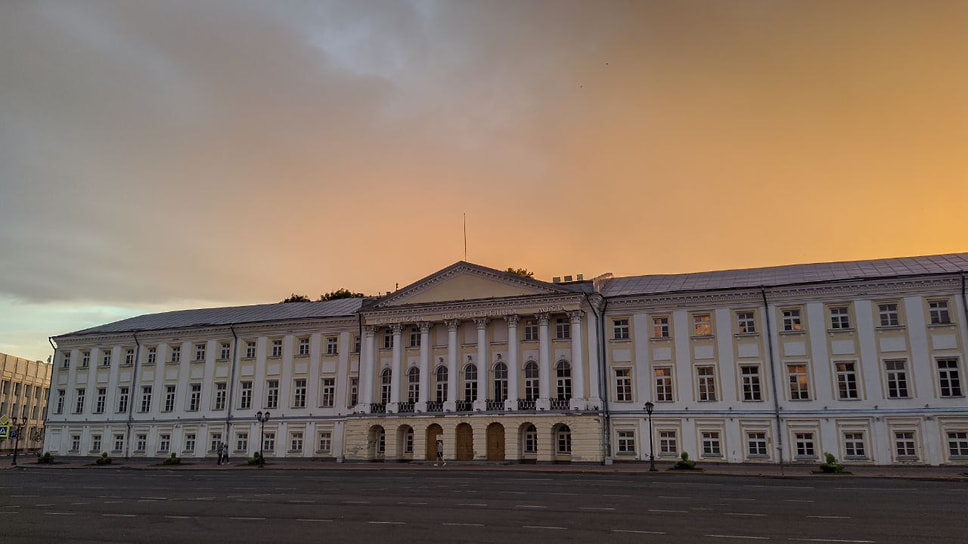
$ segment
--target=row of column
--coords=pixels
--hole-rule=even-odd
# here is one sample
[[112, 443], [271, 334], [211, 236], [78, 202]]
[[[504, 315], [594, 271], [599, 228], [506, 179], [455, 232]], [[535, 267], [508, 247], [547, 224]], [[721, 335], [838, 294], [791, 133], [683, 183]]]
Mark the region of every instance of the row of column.
[[[364, 327], [364, 339], [359, 370], [361, 393], [357, 411], [369, 412], [374, 402], [373, 395], [381, 372], [376, 356], [375, 341], [377, 327], [369, 325]], [[569, 409], [585, 409], [584, 361], [581, 328], [583, 311], [574, 311], [568, 313], [570, 321], [572, 397], [569, 401]], [[539, 359], [539, 397], [536, 402], [536, 409], [550, 409], [552, 377], [550, 319], [550, 313], [540, 313], [536, 315], [538, 321]], [[477, 370], [477, 399], [472, 407], [475, 411], [487, 409], [487, 399], [492, 392], [488, 386], [491, 365], [487, 351], [487, 334], [488, 317], [473, 318], [477, 331], [477, 354], [475, 362]], [[447, 387], [447, 400], [443, 407], [444, 411], [456, 411], [460, 373], [458, 339], [460, 320], [445, 320], [448, 332], [447, 351], [448, 382]], [[508, 410], [516, 410], [519, 392], [519, 344], [518, 329], [520, 315], [503, 316], [508, 325], [508, 396], [504, 408]], [[430, 330], [433, 324], [428, 322], [419, 322], [420, 344], [418, 401], [415, 406], [416, 412], [425, 412], [430, 395]], [[391, 367], [392, 379], [388, 412], [397, 412], [400, 404], [401, 389], [405, 374], [402, 370], [402, 336], [404, 323], [390, 324], [393, 341]]]

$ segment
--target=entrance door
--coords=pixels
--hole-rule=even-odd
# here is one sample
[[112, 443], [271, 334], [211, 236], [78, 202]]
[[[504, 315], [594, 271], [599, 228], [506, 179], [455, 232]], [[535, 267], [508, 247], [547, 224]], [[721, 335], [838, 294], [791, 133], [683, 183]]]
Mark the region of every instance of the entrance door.
[[459, 461], [469, 461], [473, 460], [473, 431], [471, 426], [466, 423], [462, 423], [456, 427], [456, 459]]
[[443, 435], [443, 431], [440, 425], [436, 424], [432, 424], [427, 429], [426, 436], [425, 459], [429, 461], [436, 460], [437, 450], [436, 445], [437, 437]]
[[499, 423], [492, 423], [487, 428], [487, 461], [501, 461], [505, 460], [505, 442], [504, 427]]

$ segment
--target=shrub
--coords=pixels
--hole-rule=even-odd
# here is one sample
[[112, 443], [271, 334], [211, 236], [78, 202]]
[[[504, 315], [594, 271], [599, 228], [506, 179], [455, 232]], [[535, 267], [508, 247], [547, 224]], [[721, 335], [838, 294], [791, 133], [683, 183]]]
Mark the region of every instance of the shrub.
[[112, 460], [109, 456], [107, 452], [103, 452], [101, 456], [102, 457], [97, 458], [96, 460], [96, 464], [99, 465], [104, 465], [111, 464]]
[[258, 465], [260, 462], [261, 456], [260, 452], [255, 452], [252, 457], [247, 460], [248, 465]]
[[172, 452], [169, 457], [164, 460], [163, 463], [165, 465], [181, 465], [181, 459], [177, 458], [176, 453]]
[[53, 464], [53, 457], [51, 453], [49, 452], [45, 452], [42, 456], [38, 456], [38, 460], [37, 462], [41, 464]]
[[689, 456], [687, 452], [683, 451], [680, 456], [680, 460], [677, 461], [673, 468], [679, 470], [691, 470], [696, 469], [696, 461], [689, 459]]
[[838, 462], [833, 454], [824, 452], [825, 462], [819, 465], [822, 472], [827, 473], [842, 473], [844, 470], [844, 465]]

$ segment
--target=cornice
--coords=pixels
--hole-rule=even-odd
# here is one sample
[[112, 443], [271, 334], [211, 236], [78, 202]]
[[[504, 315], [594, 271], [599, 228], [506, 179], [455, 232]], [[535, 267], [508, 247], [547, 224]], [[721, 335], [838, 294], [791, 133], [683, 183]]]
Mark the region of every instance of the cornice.
[[437, 321], [446, 320], [469, 320], [486, 317], [500, 317], [517, 314], [530, 315], [548, 312], [563, 312], [578, 309], [583, 299], [580, 293], [569, 293], [565, 294], [543, 295], [497, 299], [490, 299], [437, 303], [395, 307], [361, 312], [366, 324], [381, 325], [396, 323], [414, 323], [428, 320], [426, 316], [438, 316]]

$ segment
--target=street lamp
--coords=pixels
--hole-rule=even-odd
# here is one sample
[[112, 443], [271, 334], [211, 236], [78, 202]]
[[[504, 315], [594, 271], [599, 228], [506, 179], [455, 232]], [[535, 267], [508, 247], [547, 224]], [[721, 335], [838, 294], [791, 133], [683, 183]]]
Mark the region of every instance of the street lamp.
[[11, 465], [16, 466], [17, 464], [17, 458], [19, 447], [19, 439], [23, 429], [27, 422], [27, 418], [22, 418], [18, 424], [18, 419], [16, 416], [11, 419], [11, 425], [15, 440], [14, 454], [12, 460]]
[[649, 424], [650, 446], [650, 466], [649, 471], [657, 471], [655, 466], [654, 453], [654, 443], [652, 423], [652, 415], [654, 408], [654, 404], [650, 401], [645, 403], [645, 408], [648, 415]]
[[260, 445], [259, 466], [260, 468], [264, 466], [264, 426], [266, 422], [270, 419], [270, 413], [268, 410], [264, 414], [262, 411], [258, 411], [256, 415], [257, 421], [261, 424], [260, 439]]

